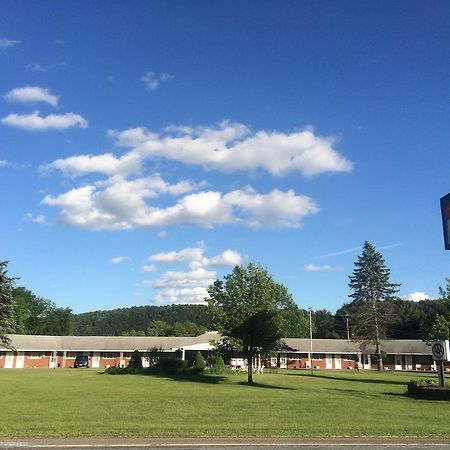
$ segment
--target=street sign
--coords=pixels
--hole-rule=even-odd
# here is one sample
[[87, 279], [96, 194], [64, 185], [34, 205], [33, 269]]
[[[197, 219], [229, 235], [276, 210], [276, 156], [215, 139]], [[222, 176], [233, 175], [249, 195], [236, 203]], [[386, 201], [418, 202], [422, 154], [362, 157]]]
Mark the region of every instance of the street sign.
[[449, 355], [450, 357], [449, 341], [447, 340], [443, 340], [439, 341], [435, 341], [431, 343], [433, 359], [436, 361], [448, 361]]
[[444, 238], [444, 242], [445, 250], [450, 250], [450, 193], [440, 199], [441, 210], [443, 227]]

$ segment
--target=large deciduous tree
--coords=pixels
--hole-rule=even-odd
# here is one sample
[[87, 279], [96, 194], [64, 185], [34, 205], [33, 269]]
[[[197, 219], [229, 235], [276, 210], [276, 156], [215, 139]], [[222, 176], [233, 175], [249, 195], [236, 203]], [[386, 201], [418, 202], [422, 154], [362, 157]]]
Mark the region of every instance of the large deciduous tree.
[[283, 311], [290, 308], [295, 308], [295, 304], [284, 285], [276, 283], [266, 269], [251, 263], [245, 267], [241, 265], [235, 267], [231, 273], [225, 276], [223, 281], [218, 279], [208, 288], [209, 298], [206, 299], [211, 319], [211, 326], [226, 336], [235, 349], [240, 348], [248, 363], [248, 383], [253, 383], [252, 368], [254, 359], [259, 355], [265, 355], [271, 352], [279, 345], [285, 331], [287, 320]]
[[14, 279], [7, 276], [7, 262], [3, 262], [0, 262], [0, 342], [3, 346], [7, 346], [10, 344], [10, 340], [7, 335], [16, 332], [17, 320], [14, 301], [12, 294], [14, 281]]
[[386, 330], [395, 315], [391, 309], [394, 303], [384, 301], [393, 297], [398, 290], [398, 284], [391, 283], [390, 278], [390, 271], [386, 266], [382, 255], [377, 251], [373, 245], [366, 241], [363, 246], [362, 253], [357, 259], [352, 275], [350, 277], [349, 285], [351, 292], [353, 311], [352, 318], [354, 337], [360, 339], [371, 341], [375, 344], [379, 370], [383, 369], [380, 340], [386, 337]]

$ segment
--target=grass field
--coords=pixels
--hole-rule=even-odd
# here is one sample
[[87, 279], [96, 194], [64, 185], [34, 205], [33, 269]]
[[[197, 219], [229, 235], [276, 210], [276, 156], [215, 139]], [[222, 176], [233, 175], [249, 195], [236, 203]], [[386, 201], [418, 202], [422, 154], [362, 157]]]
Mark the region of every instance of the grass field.
[[100, 374], [97, 370], [0, 370], [2, 407], [0, 411], [0, 437], [111, 436], [365, 436], [450, 436], [450, 402], [418, 400], [404, 396], [406, 382], [421, 375], [415, 374], [337, 371], [319, 371], [312, 377], [306, 372], [287, 371], [279, 374], [255, 375], [256, 386], [247, 386], [245, 375], [199, 377], [197, 381], [179, 380], [160, 377], [134, 375], [116, 376]]

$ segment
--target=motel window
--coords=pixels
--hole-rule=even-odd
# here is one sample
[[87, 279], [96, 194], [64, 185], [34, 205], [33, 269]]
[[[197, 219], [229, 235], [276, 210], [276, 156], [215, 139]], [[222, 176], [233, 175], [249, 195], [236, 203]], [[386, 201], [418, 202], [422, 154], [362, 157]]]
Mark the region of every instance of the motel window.
[[41, 352], [27, 352], [26, 356], [27, 356], [28, 359], [41, 359], [46, 355]]
[[119, 358], [120, 354], [117, 352], [102, 352], [101, 355], [102, 358], [105, 359], [114, 359]]
[[0, 351], [0, 359], [3, 359], [6, 354], [6, 352], [4, 351]]
[[323, 360], [325, 357], [325, 355], [320, 353], [313, 353], [312, 356], [312, 360]]
[[76, 356], [82, 355], [85, 353], [81, 352], [67, 352], [66, 355], [66, 359], [75, 359]]
[[123, 358], [125, 359], [129, 359], [131, 358], [131, 354], [133, 353], [129, 352], [123, 352]]

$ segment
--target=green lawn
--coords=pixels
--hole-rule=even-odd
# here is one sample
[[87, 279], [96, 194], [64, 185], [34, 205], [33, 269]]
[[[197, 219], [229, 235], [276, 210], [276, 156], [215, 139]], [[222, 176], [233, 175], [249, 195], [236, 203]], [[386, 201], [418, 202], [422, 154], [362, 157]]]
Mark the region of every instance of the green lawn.
[[255, 375], [256, 386], [246, 386], [246, 376], [202, 377], [195, 381], [135, 375], [116, 376], [100, 374], [97, 370], [0, 370], [2, 407], [0, 411], [0, 437], [101, 436], [359, 436], [450, 436], [450, 402], [418, 400], [404, 396], [407, 381], [420, 375], [413, 374], [340, 371], [318, 371], [313, 378], [306, 372], [287, 371], [283, 373]]

